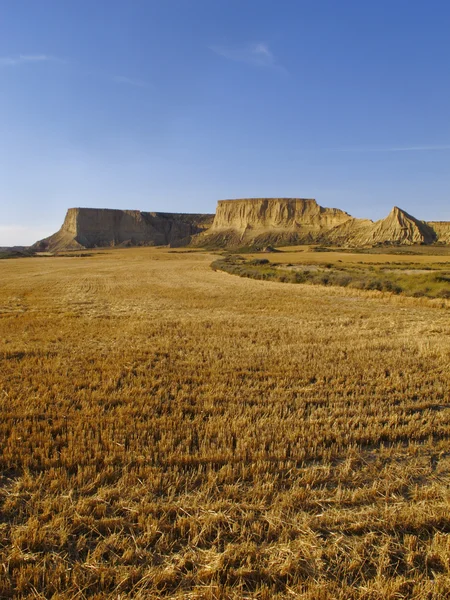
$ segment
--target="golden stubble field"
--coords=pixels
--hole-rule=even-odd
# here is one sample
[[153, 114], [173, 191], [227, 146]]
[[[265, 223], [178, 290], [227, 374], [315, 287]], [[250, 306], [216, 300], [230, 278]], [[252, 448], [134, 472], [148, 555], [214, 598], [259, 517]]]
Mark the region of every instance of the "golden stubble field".
[[6, 260], [0, 262], [0, 598], [156, 598], [222, 599], [227, 598], [371, 599], [438, 599], [450, 597], [450, 401], [450, 303], [338, 288], [254, 281], [210, 270], [213, 254], [142, 248], [104, 251], [85, 257]]

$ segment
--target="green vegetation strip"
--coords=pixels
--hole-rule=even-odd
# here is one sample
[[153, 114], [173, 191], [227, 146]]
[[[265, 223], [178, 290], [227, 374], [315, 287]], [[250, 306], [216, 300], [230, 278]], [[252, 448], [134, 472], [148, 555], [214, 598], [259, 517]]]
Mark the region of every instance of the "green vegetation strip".
[[443, 298], [450, 298], [450, 271], [447, 266], [431, 265], [386, 263], [382, 265], [361, 264], [279, 264], [264, 258], [248, 260], [238, 255], [227, 255], [213, 262], [211, 266], [214, 270], [220, 270], [231, 274], [254, 279], [278, 282], [336, 286], [395, 293], [416, 297]]

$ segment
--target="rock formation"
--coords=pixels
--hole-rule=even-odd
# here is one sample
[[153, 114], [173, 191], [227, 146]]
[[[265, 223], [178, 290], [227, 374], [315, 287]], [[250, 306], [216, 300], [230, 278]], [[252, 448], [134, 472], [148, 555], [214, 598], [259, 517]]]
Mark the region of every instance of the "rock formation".
[[450, 222], [425, 222], [419, 220], [395, 206], [386, 218], [374, 222], [367, 219], [358, 219], [339, 209], [321, 207], [314, 199], [286, 198], [257, 198], [258, 199], [223, 200], [218, 202], [216, 215], [163, 213], [105, 209], [77, 208], [68, 209], [62, 228], [51, 236], [36, 243], [31, 249], [39, 251], [56, 251], [119, 245], [153, 245], [227, 247], [251, 246], [261, 248], [279, 245], [316, 243], [349, 247], [360, 247], [387, 244], [403, 245], [439, 243], [450, 244]]
[[135, 210], [124, 210], [81, 208], [70, 208], [67, 212], [64, 222], [60, 230], [51, 236], [36, 243], [33, 248], [38, 251], [56, 251], [119, 245], [169, 245], [176, 246], [189, 244], [192, 236], [205, 230], [212, 222], [214, 215], [143, 212]]
[[[387, 217], [376, 222], [366, 219], [357, 219], [342, 210], [322, 207], [313, 199], [282, 198], [262, 199], [227, 200], [219, 201], [215, 218], [212, 226], [206, 233], [195, 238], [194, 243], [198, 245], [235, 246], [253, 245], [262, 246], [281, 244], [293, 244], [316, 243], [358, 247], [382, 244], [431, 244], [438, 240], [439, 235], [432, 225], [418, 220], [396, 206]], [[442, 240], [450, 239], [450, 225], [446, 228], [443, 223], [440, 229]]]
[[450, 244], [450, 222], [446, 221], [436, 221], [432, 222], [427, 222], [427, 224], [436, 234], [437, 238], [437, 242], [443, 244]]
[[343, 224], [353, 218], [347, 213], [338, 209], [320, 207], [314, 199], [287, 198], [258, 198], [258, 199], [224, 200], [218, 202], [217, 209], [213, 224], [206, 234], [195, 239], [195, 244], [208, 243], [222, 245], [243, 245], [249, 243], [269, 245], [284, 243], [309, 243], [317, 240], [332, 228]]
[[326, 229], [340, 224], [350, 219], [350, 215], [338, 209], [322, 208], [314, 199], [281, 198], [263, 198], [259, 199], [223, 200], [218, 202], [217, 209], [211, 231], [220, 230], [231, 228], [243, 233], [249, 229], [255, 231], [281, 228], [294, 230], [300, 227], [314, 229]]
[[326, 241], [330, 243], [335, 243], [340, 245], [357, 247], [384, 244], [406, 245], [417, 244], [430, 244], [435, 242], [437, 238], [435, 231], [426, 223], [418, 220], [398, 207], [394, 207], [388, 216], [384, 219], [374, 222], [362, 219], [352, 219], [344, 224], [344, 226], [339, 226], [327, 232]]

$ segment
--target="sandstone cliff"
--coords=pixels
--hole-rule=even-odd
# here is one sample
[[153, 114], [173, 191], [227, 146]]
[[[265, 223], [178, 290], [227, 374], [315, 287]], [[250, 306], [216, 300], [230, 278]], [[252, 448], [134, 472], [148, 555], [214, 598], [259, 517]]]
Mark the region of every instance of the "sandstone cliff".
[[283, 198], [258, 199], [226, 200], [218, 202], [216, 215], [212, 226], [206, 233], [195, 238], [193, 243], [200, 245], [230, 246], [317, 243], [359, 247], [383, 244], [432, 244], [440, 237], [443, 241], [450, 240], [450, 226], [440, 225], [439, 235], [432, 225], [419, 220], [395, 206], [387, 217], [376, 222], [366, 219], [357, 219], [342, 210], [322, 207], [313, 199]]
[[327, 242], [347, 246], [370, 246], [382, 244], [408, 245], [415, 244], [430, 244], [436, 241], [437, 236], [434, 230], [426, 223], [418, 220], [398, 207], [394, 207], [387, 217], [376, 222], [360, 219], [352, 219], [345, 224], [329, 231], [325, 237]]
[[436, 234], [430, 226], [410, 215], [398, 207], [394, 207], [388, 217], [375, 223], [371, 233], [371, 239], [369, 238], [368, 242], [375, 243], [383, 243], [387, 241], [392, 243], [401, 244], [430, 244], [436, 241]]
[[259, 199], [227, 200], [219, 201], [211, 232], [231, 228], [243, 232], [248, 229], [256, 230], [281, 229], [296, 229], [300, 227], [315, 229], [328, 228], [343, 223], [352, 217], [346, 213], [338, 209], [323, 208], [313, 199], [283, 198], [263, 198]]
[[70, 208], [67, 212], [64, 222], [60, 230], [51, 236], [36, 243], [33, 247], [36, 250], [56, 251], [119, 245], [187, 245], [190, 241], [192, 236], [205, 230], [211, 225], [214, 215], [162, 213], [131, 210], [97, 209], [85, 208]]
[[427, 224], [436, 234], [438, 243], [446, 244], [450, 244], [450, 222], [446, 221], [435, 221], [433, 222], [427, 222]]
[[204, 243], [222, 245], [256, 243], [268, 244], [291, 243], [308, 243], [317, 239], [325, 232], [352, 219], [350, 215], [341, 210], [332, 208], [322, 208], [314, 199], [286, 198], [258, 198], [259, 199], [223, 200], [218, 202], [217, 210], [212, 227], [208, 230], [207, 234], [196, 238], [195, 243], [199, 244]]

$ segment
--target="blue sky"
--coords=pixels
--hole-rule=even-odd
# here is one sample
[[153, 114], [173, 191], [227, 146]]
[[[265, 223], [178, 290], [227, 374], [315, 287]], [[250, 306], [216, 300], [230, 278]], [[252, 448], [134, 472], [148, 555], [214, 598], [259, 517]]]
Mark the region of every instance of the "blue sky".
[[383, 218], [395, 204], [424, 220], [450, 220], [450, 3], [443, 0], [121, 0], [0, 0], [0, 245], [31, 243], [58, 230], [68, 207], [83, 206], [182, 212], [214, 212], [217, 199], [262, 196], [315, 197], [321, 205], [341, 208], [358, 217]]

